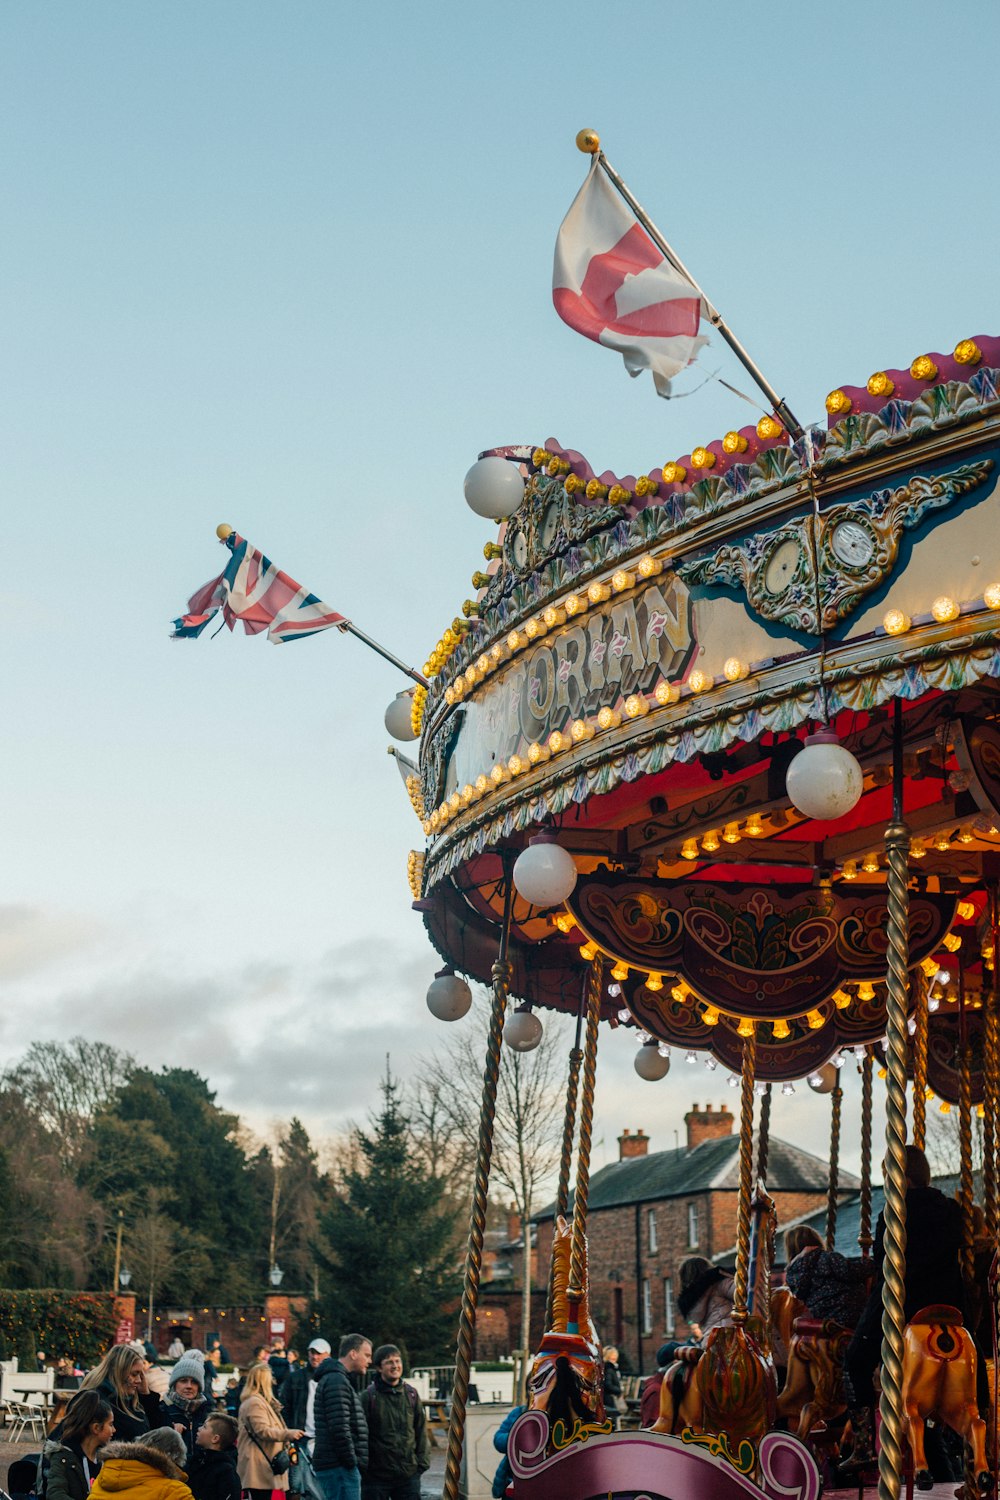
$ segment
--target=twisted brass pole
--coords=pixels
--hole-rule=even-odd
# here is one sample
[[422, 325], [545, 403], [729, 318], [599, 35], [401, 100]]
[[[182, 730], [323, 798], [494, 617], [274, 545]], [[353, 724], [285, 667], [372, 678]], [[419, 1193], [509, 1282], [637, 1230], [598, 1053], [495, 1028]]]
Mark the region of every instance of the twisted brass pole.
[[873, 1101], [873, 1056], [867, 1048], [861, 1065], [862, 1087], [861, 1137], [861, 1169], [859, 1247], [864, 1258], [869, 1258], [874, 1240], [872, 1233], [872, 1123]]
[[[570, 1051], [558, 1182], [555, 1204], [556, 1218], [566, 1216], [568, 1208], [569, 1186], [575, 1130], [579, 1076], [583, 1053], [580, 1047], [582, 1021], [588, 993], [590, 976], [589, 971], [583, 987], [577, 1014], [575, 1042]], [[553, 1320], [553, 1308], [555, 1259], [553, 1255], [550, 1268], [546, 1307], [546, 1329], [551, 1328]]]
[[570, 1288], [581, 1292], [585, 1290], [585, 1245], [587, 1218], [598, 1034], [603, 986], [604, 958], [599, 954], [592, 962], [588, 992], [577, 1158], [577, 1167], [572, 1230], [570, 1276]]
[[987, 972], [985, 959], [983, 963], [984, 1046], [983, 1072], [984, 1076], [983, 1150], [984, 1190], [984, 1205], [988, 1230], [995, 1246], [998, 1235], [997, 1113], [1000, 1096], [1000, 1078], [997, 1071], [1000, 1066], [1000, 1009], [998, 1005], [998, 955], [996, 949], [997, 893], [995, 884], [989, 892], [988, 910], [989, 920], [989, 942], [993, 950], [993, 969], [987, 990]]
[[963, 1217], [962, 1273], [968, 1287], [973, 1285], [974, 1269], [974, 1241], [975, 1237], [972, 1126], [972, 1064], [968, 1042], [968, 1029], [965, 996], [965, 965], [960, 955], [959, 962], [959, 1104], [960, 1182], [959, 1196]]
[[839, 1155], [843, 1092], [839, 1080], [831, 1093], [831, 1120], [826, 1237], [827, 1250], [831, 1251], [835, 1250], [839, 1194]]
[[772, 1094], [772, 1085], [768, 1081], [762, 1100], [760, 1121], [758, 1132], [756, 1175], [757, 1180], [766, 1185], [769, 1153], [769, 1137]]
[[754, 1079], [756, 1052], [756, 1028], [744, 1042], [741, 1077], [738, 1216], [737, 1227], [737, 1249], [732, 1322], [739, 1328], [745, 1324], [748, 1314], [748, 1294], [753, 1158]]
[[903, 1351], [906, 1251], [906, 1181], [905, 1166], [906, 1126], [907, 994], [909, 943], [908, 856], [911, 836], [903, 818], [902, 706], [898, 698], [894, 701], [893, 772], [893, 820], [884, 835], [888, 859], [887, 902], [888, 969], [887, 974], [887, 1108], [886, 1131], [882, 1340], [881, 1447], [879, 1458], [879, 1500], [898, 1500], [903, 1464], [902, 1356]]
[[493, 966], [493, 996], [484, 1073], [477, 1154], [456, 1358], [456, 1364], [449, 1425], [443, 1500], [458, 1500], [467, 1402], [475, 1332], [485, 1227], [504, 1016], [512, 978], [512, 967], [508, 958], [514, 888], [508, 869], [498, 957]]
[[926, 1134], [926, 1127], [928, 1044], [928, 1015], [929, 979], [919, 967], [911, 974], [910, 989], [914, 1012], [915, 1028], [912, 1040], [913, 1106], [912, 1139], [914, 1145], [924, 1150]]

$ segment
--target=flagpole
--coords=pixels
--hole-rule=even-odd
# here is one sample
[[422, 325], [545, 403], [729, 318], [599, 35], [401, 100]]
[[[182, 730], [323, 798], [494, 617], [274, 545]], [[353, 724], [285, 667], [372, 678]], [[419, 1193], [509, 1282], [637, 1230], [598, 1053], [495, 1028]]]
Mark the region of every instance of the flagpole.
[[[344, 619], [336, 624], [335, 628], [341, 631], [350, 633], [420, 686], [428, 687], [427, 679], [357, 627], [351, 621]], [[216, 534], [220, 542], [232, 550], [234, 543], [235, 532], [229, 524], [223, 523], [216, 528]]]
[[585, 154], [596, 156], [598, 164], [618, 191], [667, 260], [689, 282], [703, 300], [709, 321], [727, 343], [771, 404], [772, 408], [794, 439], [801, 436], [804, 430], [784, 400], [780, 397], [721, 316], [699, 285], [607, 159], [600, 147], [600, 137], [593, 130], [583, 130], [576, 135], [577, 146]]

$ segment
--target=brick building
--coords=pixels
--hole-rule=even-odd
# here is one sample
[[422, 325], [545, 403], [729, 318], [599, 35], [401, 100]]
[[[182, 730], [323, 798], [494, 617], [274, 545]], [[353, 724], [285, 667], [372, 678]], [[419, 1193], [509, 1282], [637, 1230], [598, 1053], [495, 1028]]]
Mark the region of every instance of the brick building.
[[[678, 1265], [689, 1255], [722, 1256], [735, 1244], [739, 1171], [739, 1142], [729, 1108], [694, 1105], [685, 1117], [687, 1135], [685, 1147], [649, 1154], [649, 1139], [641, 1130], [619, 1136], [619, 1160], [593, 1174], [590, 1182], [588, 1224], [592, 1316], [605, 1343], [617, 1344], [626, 1370], [646, 1373], [655, 1368], [655, 1352], [666, 1337], [683, 1337], [688, 1327], [676, 1308]], [[768, 1159], [768, 1187], [782, 1225], [824, 1205], [828, 1188], [828, 1164], [795, 1146], [771, 1136]], [[537, 1215], [539, 1265], [547, 1267], [551, 1255], [554, 1209], [551, 1205]], [[858, 1179], [841, 1171], [840, 1184], [846, 1194], [858, 1188]]]

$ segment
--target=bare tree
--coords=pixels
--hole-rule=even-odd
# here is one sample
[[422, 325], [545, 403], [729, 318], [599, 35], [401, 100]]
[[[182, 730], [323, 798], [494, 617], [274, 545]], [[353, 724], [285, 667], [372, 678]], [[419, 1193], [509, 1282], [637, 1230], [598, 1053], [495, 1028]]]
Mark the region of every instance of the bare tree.
[[136, 1067], [134, 1057], [110, 1046], [77, 1036], [66, 1042], [52, 1041], [32, 1043], [25, 1055], [0, 1080], [0, 1086], [11, 1085], [17, 1089], [36, 1118], [56, 1138], [63, 1163], [69, 1167], [77, 1166], [84, 1151], [89, 1127], [95, 1115], [109, 1104]]
[[[548, 1018], [541, 1044], [533, 1052], [521, 1053], [502, 1048], [492, 1163], [492, 1180], [509, 1196], [519, 1217], [522, 1231], [522, 1305], [521, 1348], [526, 1354], [530, 1344], [530, 1303], [532, 1283], [532, 1217], [544, 1189], [551, 1186], [559, 1161], [564, 1102], [566, 1039], [556, 1017]], [[482, 1047], [487, 1009], [481, 1000], [473, 1010], [483, 1024], [464, 1027], [423, 1066], [420, 1119], [425, 1124], [435, 1122], [443, 1163], [451, 1152], [453, 1162], [471, 1178], [481, 1103]], [[522, 1389], [515, 1399], [523, 1400], [524, 1363], [521, 1372]]]

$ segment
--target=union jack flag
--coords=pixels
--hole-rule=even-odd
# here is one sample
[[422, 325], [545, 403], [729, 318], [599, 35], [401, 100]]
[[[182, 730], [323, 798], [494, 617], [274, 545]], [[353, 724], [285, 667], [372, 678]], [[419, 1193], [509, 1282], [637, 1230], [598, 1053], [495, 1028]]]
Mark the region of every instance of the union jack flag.
[[269, 641], [277, 644], [311, 635], [345, 622], [345, 618], [300, 585], [235, 532], [225, 542], [233, 554], [225, 570], [191, 597], [186, 615], [174, 620], [173, 639], [197, 638], [221, 608], [224, 623], [232, 630], [240, 620], [247, 634], [256, 634], [266, 630]]

